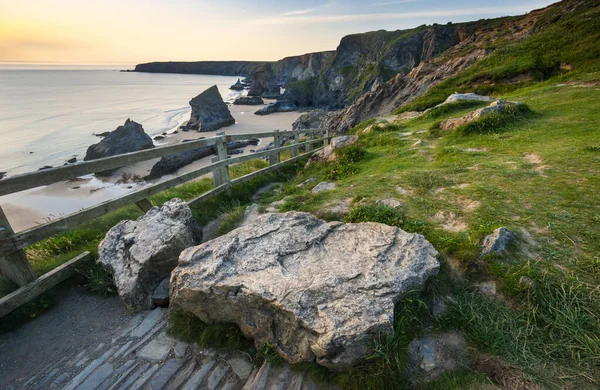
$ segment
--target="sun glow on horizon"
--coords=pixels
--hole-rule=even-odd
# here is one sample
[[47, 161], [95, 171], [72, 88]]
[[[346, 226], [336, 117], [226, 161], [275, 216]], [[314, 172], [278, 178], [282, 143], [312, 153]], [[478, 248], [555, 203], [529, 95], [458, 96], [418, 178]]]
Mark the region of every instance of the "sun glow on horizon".
[[343, 35], [381, 29], [396, 30], [424, 24], [467, 21], [480, 18], [519, 14], [550, 4], [547, 0], [509, 1], [501, 7], [486, 7], [474, 0], [466, 0], [451, 6], [441, 0], [367, 1], [334, 1], [324, 4], [316, 0], [272, 2], [268, 0], [249, 7], [242, 0], [232, 0], [218, 4], [204, 0], [192, 3], [186, 0], [163, 1], [159, 0], [106, 0], [100, 3], [69, 0], [28, 0], [19, 2], [0, 0], [0, 63], [95, 64], [132, 64], [155, 61], [245, 60], [277, 60], [287, 56], [335, 49]]

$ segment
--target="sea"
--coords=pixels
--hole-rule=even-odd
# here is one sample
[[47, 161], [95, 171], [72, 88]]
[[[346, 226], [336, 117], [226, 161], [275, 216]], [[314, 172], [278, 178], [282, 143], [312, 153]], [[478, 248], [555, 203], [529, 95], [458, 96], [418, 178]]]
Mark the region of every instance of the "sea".
[[0, 64], [0, 172], [7, 172], [7, 176], [34, 171], [44, 166], [60, 166], [73, 156], [82, 161], [88, 146], [101, 140], [95, 134], [114, 130], [129, 118], [141, 124], [149, 135], [153, 136], [174, 130], [188, 119], [191, 111], [189, 101], [210, 86], [217, 85], [221, 94], [226, 101], [234, 99], [239, 93], [228, 89], [239, 77], [202, 75], [157, 74], [130, 72], [120, 72], [127, 67], [103, 66], [28, 65]]

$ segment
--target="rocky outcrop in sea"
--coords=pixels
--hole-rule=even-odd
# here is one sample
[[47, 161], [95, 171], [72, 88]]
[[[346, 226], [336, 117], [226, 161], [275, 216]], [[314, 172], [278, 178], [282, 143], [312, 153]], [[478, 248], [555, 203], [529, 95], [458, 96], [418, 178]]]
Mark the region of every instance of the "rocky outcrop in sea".
[[154, 148], [152, 138], [146, 134], [141, 124], [131, 120], [127, 119], [123, 126], [120, 126], [113, 131], [108, 133], [99, 143], [92, 145], [87, 149], [84, 161], [92, 160], [127, 153]]
[[190, 120], [180, 128], [184, 131], [196, 130], [201, 132], [204, 131], [214, 131], [226, 126], [235, 125], [235, 120], [223, 100], [216, 85], [214, 85], [192, 99], [189, 103], [192, 109]]

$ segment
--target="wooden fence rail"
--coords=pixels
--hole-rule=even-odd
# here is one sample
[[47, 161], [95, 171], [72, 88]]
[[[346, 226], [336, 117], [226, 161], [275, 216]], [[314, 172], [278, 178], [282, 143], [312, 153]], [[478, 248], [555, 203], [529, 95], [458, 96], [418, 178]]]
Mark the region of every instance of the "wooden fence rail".
[[[331, 138], [327, 129], [311, 129], [295, 131], [279, 131], [249, 134], [226, 135], [221, 132], [214, 137], [136, 152], [40, 171], [15, 176], [0, 180], [0, 196], [62, 181], [84, 175], [118, 168], [138, 162], [183, 152], [205, 146], [215, 145], [216, 153], [209, 165], [138, 190], [35, 227], [18, 232], [14, 232], [0, 205], [0, 274], [19, 287], [16, 291], [0, 299], [0, 318], [15, 308], [47, 290], [71, 275], [73, 267], [91, 258], [90, 253], [79, 256], [53, 271], [37, 279], [23, 249], [35, 243], [71, 229], [81, 224], [130, 204], [135, 204], [145, 212], [152, 207], [148, 197], [212, 172], [215, 188], [187, 202], [192, 206], [219, 194], [236, 185], [281, 168], [285, 164], [304, 158], [312, 153], [314, 144], [318, 144], [317, 149], [326, 146]], [[227, 154], [226, 141], [271, 137], [275, 140], [272, 149], [229, 158]], [[267, 158], [270, 163], [268, 167], [238, 178], [234, 180], [230, 180], [228, 166], [259, 158]], [[290, 159], [281, 162], [281, 152], [290, 150]], [[294, 138], [290, 145], [281, 146], [282, 137]], [[304, 142], [300, 142], [300, 137], [303, 133], [309, 138]], [[304, 147], [305, 153], [299, 155], [300, 147]], [[323, 137], [315, 138], [316, 133], [323, 133]]]

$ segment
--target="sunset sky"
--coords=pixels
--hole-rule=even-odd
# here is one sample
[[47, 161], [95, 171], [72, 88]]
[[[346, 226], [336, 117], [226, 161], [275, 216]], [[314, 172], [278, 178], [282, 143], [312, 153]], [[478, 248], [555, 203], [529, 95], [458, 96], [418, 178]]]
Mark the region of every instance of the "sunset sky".
[[235, 60], [276, 60], [287, 56], [316, 51], [335, 49], [341, 37], [348, 34], [383, 29], [392, 30], [408, 28], [424, 24], [467, 21], [500, 16], [521, 14], [554, 3], [547, 0], [516, 0], [492, 1], [470, 0], [453, 1], [435, 0], [294, 1], [284, 0], [249, 1], [233, 0], [210, 1], [204, 0], [0, 0], [0, 62], [30, 62], [84, 64], [133, 64], [152, 61]]

